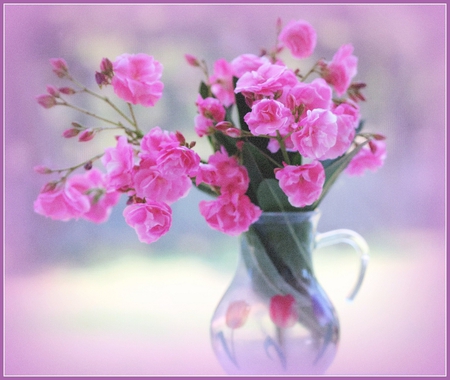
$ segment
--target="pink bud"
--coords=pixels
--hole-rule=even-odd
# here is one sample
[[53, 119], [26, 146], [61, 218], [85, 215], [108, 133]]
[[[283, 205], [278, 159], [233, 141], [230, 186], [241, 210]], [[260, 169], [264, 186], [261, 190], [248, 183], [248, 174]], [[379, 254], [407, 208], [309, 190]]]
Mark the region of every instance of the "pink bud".
[[53, 96], [45, 94], [44, 95], [40, 95], [36, 97], [37, 102], [43, 107], [46, 108], [50, 108], [56, 105], [57, 104], [56, 100]]
[[76, 92], [73, 88], [67, 87], [61, 87], [63, 88], [59, 88], [59, 92], [63, 93], [61, 94], [70, 95], [75, 94]]
[[36, 173], [41, 174], [48, 174], [52, 172], [51, 169], [48, 168], [42, 165], [38, 165], [33, 168]]
[[185, 58], [189, 65], [196, 67], [200, 66], [199, 62], [195, 56], [189, 54], [185, 54]]
[[74, 137], [78, 135], [79, 134], [79, 130], [75, 128], [72, 128], [65, 130], [62, 135], [63, 137], [68, 138]]
[[107, 76], [105, 74], [98, 72], [96, 72], [95, 75], [95, 79], [97, 84], [101, 87], [105, 85], [108, 85], [109, 83]]
[[53, 181], [48, 183], [41, 189], [41, 193], [43, 193], [53, 191], [56, 187], [58, 183], [57, 181]]
[[230, 137], [237, 138], [241, 136], [241, 131], [239, 129], [235, 128], [230, 128], [225, 131], [225, 134]]
[[94, 137], [95, 133], [93, 130], [87, 129], [80, 133], [79, 138], [78, 140], [81, 142], [86, 142], [92, 140]]
[[181, 132], [177, 131], [176, 132], [176, 136], [177, 140], [181, 143], [179, 144], [183, 146], [187, 143], [186, 142], [185, 138]]
[[49, 94], [54, 97], [59, 97], [59, 91], [56, 87], [51, 85], [47, 85], [47, 90], [48, 94]]
[[68, 66], [65, 60], [61, 58], [52, 58], [54, 59], [50, 59], [50, 63], [53, 68], [53, 71], [57, 76], [61, 78], [67, 75], [68, 73]]
[[107, 58], [103, 58], [101, 62], [100, 67], [101, 72], [107, 75], [112, 74], [113, 72], [113, 65], [111, 61]]
[[224, 121], [217, 123], [215, 126], [216, 129], [220, 131], [225, 131], [230, 128], [234, 127], [232, 123], [228, 121]]

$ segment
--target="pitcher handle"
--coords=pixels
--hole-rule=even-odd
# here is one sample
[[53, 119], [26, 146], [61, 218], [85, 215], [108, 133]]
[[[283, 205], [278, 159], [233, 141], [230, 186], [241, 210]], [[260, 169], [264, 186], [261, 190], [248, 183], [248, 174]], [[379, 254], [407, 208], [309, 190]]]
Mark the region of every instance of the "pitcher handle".
[[366, 271], [369, 259], [369, 249], [368, 245], [363, 237], [354, 231], [346, 229], [340, 229], [322, 233], [316, 233], [315, 247], [319, 248], [339, 243], [346, 243], [352, 246], [360, 255], [361, 265], [357, 282], [352, 291], [347, 298], [347, 300], [352, 301], [358, 292], [362, 284]]

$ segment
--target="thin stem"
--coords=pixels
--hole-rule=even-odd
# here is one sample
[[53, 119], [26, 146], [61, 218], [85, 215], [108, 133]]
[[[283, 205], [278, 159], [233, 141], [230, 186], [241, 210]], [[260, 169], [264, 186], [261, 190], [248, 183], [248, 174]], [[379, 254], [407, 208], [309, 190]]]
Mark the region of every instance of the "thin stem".
[[278, 130], [277, 131], [277, 139], [279, 143], [281, 152], [282, 152], [283, 158], [287, 165], [288, 164], [289, 166], [290, 162], [290, 159], [287, 153], [286, 147], [284, 141], [284, 140], [281, 136]]
[[283, 168], [283, 166], [281, 165], [269, 155], [261, 150], [260, 148], [251, 142], [247, 140], [247, 143], [252, 145], [254, 147], [259, 150], [259, 152], [263, 155], [275, 165], [280, 168]]
[[101, 158], [104, 154], [105, 153], [102, 153], [95, 156], [90, 159], [79, 164], [68, 168], [58, 169], [51, 170], [51, 172], [56, 173], [61, 173], [66, 172], [64, 176], [61, 179], [61, 181], [65, 180], [71, 173], [77, 169], [86, 165], [87, 163], [95, 161]]

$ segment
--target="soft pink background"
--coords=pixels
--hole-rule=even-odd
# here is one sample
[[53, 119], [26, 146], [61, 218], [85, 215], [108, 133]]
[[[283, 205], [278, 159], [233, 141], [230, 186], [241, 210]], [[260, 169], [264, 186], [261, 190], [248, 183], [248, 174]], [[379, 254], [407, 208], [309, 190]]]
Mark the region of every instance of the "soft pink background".
[[[101, 5], [9, 5], [5, 7], [5, 177], [5, 375], [104, 375], [223, 374], [209, 347], [208, 324], [215, 307], [231, 279], [237, 258], [238, 240], [210, 230], [200, 216], [196, 205], [205, 196], [194, 190], [174, 207], [174, 226], [169, 235], [149, 247], [138, 242], [133, 230], [126, 225], [121, 215], [124, 198], [106, 225], [95, 225], [82, 221], [65, 223], [52, 221], [34, 213], [32, 204], [46, 178], [33, 173], [33, 165], [69, 166], [93, 154], [109, 143], [109, 139], [81, 144], [59, 137], [72, 121], [86, 121], [67, 110], [39, 108], [34, 99], [49, 83], [60, 84], [48, 65], [49, 58], [64, 57], [74, 72], [94, 87], [93, 74], [103, 56], [113, 59], [122, 52], [151, 54], [164, 64], [165, 97], [155, 108], [137, 112], [144, 125], [180, 130], [193, 140], [194, 103], [201, 74], [183, 61], [186, 52], [212, 63], [219, 58], [232, 59], [242, 53], [257, 53], [274, 42], [276, 20], [306, 19], [316, 28], [319, 38], [315, 58], [330, 58], [341, 44], [352, 42], [359, 60], [358, 79], [368, 83], [363, 111], [367, 129], [388, 135], [388, 158], [384, 169], [361, 178], [341, 178], [323, 203], [320, 230], [352, 228], [364, 236], [372, 248], [372, 258], [364, 286], [352, 306], [342, 301], [356, 276], [357, 258], [343, 247], [316, 254], [317, 275], [337, 308], [342, 328], [340, 350], [328, 374], [417, 375], [444, 374], [445, 368], [445, 136], [445, 5], [127, 5], [123, 6]], [[206, 156], [206, 146], [199, 145]]]

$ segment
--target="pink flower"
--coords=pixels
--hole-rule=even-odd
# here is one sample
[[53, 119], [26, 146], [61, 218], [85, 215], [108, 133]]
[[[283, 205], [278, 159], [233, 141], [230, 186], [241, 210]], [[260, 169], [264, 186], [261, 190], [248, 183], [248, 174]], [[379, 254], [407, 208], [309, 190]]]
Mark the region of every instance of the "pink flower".
[[235, 157], [229, 157], [225, 150], [218, 151], [209, 157], [208, 164], [200, 164], [198, 174], [196, 180], [197, 185], [203, 182], [210, 185], [219, 187], [222, 194], [229, 193], [243, 194], [247, 191], [249, 183], [249, 178], [247, 170], [244, 166], [240, 165]]
[[313, 204], [320, 197], [325, 180], [325, 172], [321, 163], [317, 161], [313, 161], [312, 163], [306, 164], [300, 166], [288, 165], [281, 169], [276, 169], [275, 174], [275, 178], [279, 180], [279, 186], [288, 197], [289, 202], [295, 207], [302, 207]]
[[253, 204], [246, 195], [237, 193], [226, 193], [221, 195], [215, 201], [200, 201], [199, 206], [200, 212], [210, 227], [219, 231], [223, 232], [232, 236], [236, 236], [248, 230], [249, 226], [253, 223], [258, 220], [262, 212], [260, 208]]
[[353, 78], [357, 73], [357, 66], [358, 60], [356, 56], [352, 55], [353, 47], [351, 44], [347, 44], [340, 47], [333, 57], [331, 62], [327, 64], [324, 73], [324, 77], [327, 82], [334, 86], [337, 94], [341, 96], [345, 93], [350, 85]]
[[163, 130], [159, 127], [154, 127], [143, 137], [140, 144], [141, 150], [139, 157], [147, 159], [152, 159], [156, 162], [157, 157], [160, 155], [160, 152], [166, 149], [180, 147], [180, 142], [177, 137], [176, 133]]
[[300, 127], [299, 131], [293, 133], [291, 136], [292, 141], [296, 149], [305, 157], [322, 160], [334, 158], [331, 153], [330, 149], [335, 145], [337, 136], [337, 116], [330, 111], [322, 109], [315, 109], [311, 111], [308, 109], [306, 117], [299, 122]]
[[294, 73], [284, 65], [280, 65], [268, 63], [265, 63], [255, 71], [248, 72], [242, 75], [237, 81], [235, 91], [237, 93], [251, 93], [264, 96], [273, 96], [276, 92], [281, 90], [286, 86], [294, 86], [298, 81]]
[[135, 174], [133, 180], [136, 193], [137, 196], [149, 200], [171, 204], [186, 196], [193, 185], [191, 181], [187, 176], [168, 177], [149, 162], [143, 161]]
[[245, 121], [248, 125], [251, 132], [255, 135], [262, 135], [277, 136], [278, 131], [281, 135], [285, 135], [290, 124], [294, 121], [292, 112], [281, 103], [272, 99], [263, 99], [253, 104], [251, 112], [247, 113], [244, 118]]
[[163, 66], [152, 57], [145, 54], [138, 54], [134, 55], [126, 54], [121, 54], [113, 63], [114, 76], [111, 83], [117, 96], [126, 101], [133, 104], [140, 104], [144, 106], [154, 106], [157, 101], [161, 98], [164, 85], [159, 80], [162, 74]]
[[163, 235], [169, 231], [172, 221], [172, 211], [168, 205], [164, 203], [151, 201], [151, 202], [131, 204], [124, 209], [123, 213], [126, 223], [135, 229], [139, 240], [144, 243], [151, 243], [159, 239]]
[[184, 176], [194, 177], [197, 173], [200, 161], [199, 155], [192, 150], [184, 146], [179, 146], [177, 147], [173, 147], [162, 150], [157, 158], [156, 164], [158, 169], [163, 173], [166, 178], [174, 178]]
[[[297, 107], [301, 105], [305, 106], [305, 110], [312, 110], [316, 108], [329, 109], [332, 104], [332, 89], [323, 78], [317, 78], [310, 83], [299, 82], [294, 86], [279, 99], [283, 102], [290, 108]], [[293, 104], [289, 104], [290, 100]], [[292, 100], [288, 99], [292, 97]]]
[[34, 208], [35, 212], [50, 218], [57, 220], [67, 221], [74, 218], [77, 219], [90, 210], [90, 202], [88, 196], [85, 195], [78, 189], [67, 182], [47, 191], [48, 187], [44, 186], [34, 203]]
[[269, 310], [269, 314], [271, 319], [274, 324], [281, 328], [289, 328], [295, 325], [299, 317], [296, 307], [294, 297], [290, 294], [284, 295], [277, 295], [273, 296], [270, 300]]
[[126, 136], [119, 136], [116, 147], [112, 147], [105, 149], [105, 153], [101, 160], [107, 171], [108, 188], [111, 189], [118, 190], [124, 188], [132, 187], [132, 176], [134, 163], [133, 160], [133, 147], [128, 142]]
[[212, 127], [213, 128], [214, 126], [214, 122], [210, 119], [200, 114], [196, 115], [194, 121], [194, 125], [195, 131], [199, 137], [202, 137], [209, 134]]
[[242, 54], [234, 59], [231, 63], [233, 75], [239, 79], [244, 73], [257, 70], [261, 66], [265, 63], [269, 63], [270, 62], [268, 58], [264, 56], [260, 57], [253, 54]]
[[225, 118], [225, 110], [223, 105], [218, 99], [210, 97], [203, 99], [199, 93], [196, 103], [198, 110], [198, 112], [205, 117], [212, 120], [216, 123], [223, 121]]
[[250, 307], [248, 303], [243, 300], [239, 300], [231, 303], [228, 307], [226, 313], [226, 325], [232, 329], [236, 329], [242, 327], [245, 323], [247, 319], [248, 315], [250, 311]]
[[113, 208], [118, 202], [120, 197], [120, 193], [106, 190], [107, 183], [104, 174], [94, 167], [86, 173], [72, 176], [68, 181], [69, 185], [76, 189], [81, 193], [87, 195], [90, 203], [89, 211], [85, 212], [82, 216], [83, 218], [96, 223], [101, 223], [106, 221], [111, 213]]
[[225, 107], [229, 107], [230, 105], [234, 104], [235, 100], [233, 89], [233, 74], [231, 65], [224, 59], [218, 59], [214, 64], [213, 74], [209, 78], [209, 82], [211, 86], [211, 90], [214, 95]]
[[345, 173], [352, 176], [359, 176], [363, 174], [367, 170], [375, 171], [383, 166], [387, 154], [385, 141], [381, 140], [371, 140], [368, 144], [363, 147], [353, 158], [345, 170]]
[[317, 35], [312, 25], [305, 21], [301, 20], [296, 21], [292, 20], [283, 28], [278, 37], [279, 41], [290, 50], [293, 56], [300, 59], [305, 58], [311, 55], [315, 48], [317, 40]]

